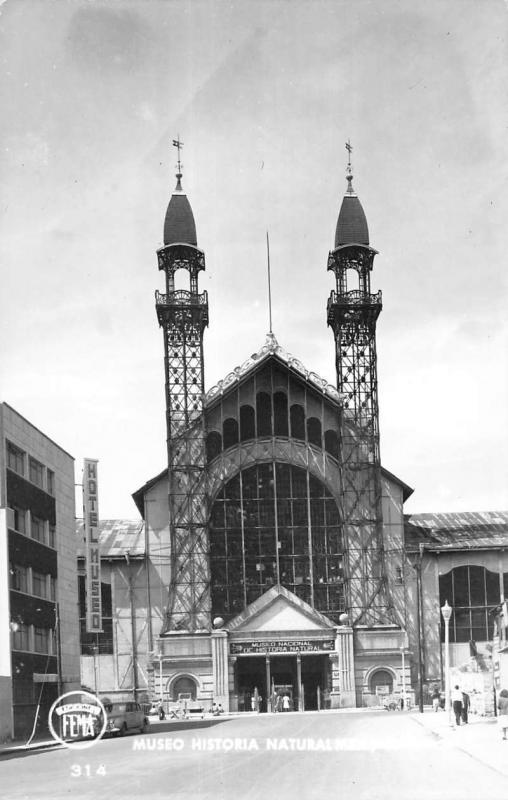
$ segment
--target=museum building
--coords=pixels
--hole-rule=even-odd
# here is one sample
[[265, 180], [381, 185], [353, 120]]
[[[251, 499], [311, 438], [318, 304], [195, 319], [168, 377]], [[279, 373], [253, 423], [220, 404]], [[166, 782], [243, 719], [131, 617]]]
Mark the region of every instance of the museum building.
[[[371, 292], [370, 283], [376, 252], [370, 245], [366, 218], [354, 189], [348, 164], [346, 193], [341, 203], [333, 245], [326, 264], [336, 281], [326, 309], [333, 336], [338, 386], [331, 386], [281, 347], [271, 331], [261, 349], [205, 393], [204, 382], [204, 332], [208, 322], [208, 296], [197, 288], [200, 273], [205, 269], [205, 254], [198, 246], [193, 214], [178, 172], [176, 189], [170, 200], [164, 224], [164, 245], [156, 254], [166, 282], [165, 293], [156, 292], [156, 311], [163, 334], [169, 465], [132, 495], [143, 520], [103, 520], [100, 525], [104, 620], [102, 634], [85, 634], [83, 523], [77, 522], [82, 684], [106, 696], [146, 701], [161, 697], [168, 706], [184, 697], [208, 708], [215, 702], [232, 711], [273, 710], [284, 694], [295, 710], [380, 705], [389, 696], [396, 700], [428, 702], [433, 686], [444, 687], [445, 629], [441, 607], [450, 604], [449, 652], [453, 678], [471, 695], [472, 708], [481, 714], [493, 711], [496, 692], [507, 684], [508, 512], [403, 514], [403, 504], [413, 491], [380, 464], [379, 446], [376, 324], [381, 308], [381, 292]], [[188, 289], [175, 289], [176, 272], [183, 271]]]
[[[329, 355], [336, 363], [337, 387], [331, 386], [281, 347], [271, 331], [260, 350], [206, 392], [204, 387], [205, 331], [208, 324], [208, 295], [198, 287], [200, 274], [205, 268], [205, 254], [198, 246], [194, 217], [179, 174], [164, 221], [164, 245], [157, 252], [158, 266], [165, 276], [165, 293], [156, 291], [156, 312], [163, 334], [169, 467], [132, 495], [145, 522], [147, 557], [151, 566], [150, 616], [153, 648], [149, 673], [152, 692], [174, 700], [181, 694], [214, 701], [231, 710], [251, 710], [253, 703], [268, 711], [282, 694], [289, 695], [293, 709], [362, 706], [384, 686], [411, 688], [409, 659], [402, 672], [403, 652], [409, 653], [412, 621], [408, 617], [403, 505], [413, 490], [381, 466], [379, 448], [376, 324], [382, 305], [381, 292], [372, 292], [370, 282], [376, 252], [370, 245], [366, 216], [353, 187], [352, 170], [348, 163], [347, 187], [338, 216], [333, 247], [325, 264], [335, 281], [327, 306], [327, 320], [333, 334]], [[175, 274], [184, 270], [188, 289], [176, 289]]]

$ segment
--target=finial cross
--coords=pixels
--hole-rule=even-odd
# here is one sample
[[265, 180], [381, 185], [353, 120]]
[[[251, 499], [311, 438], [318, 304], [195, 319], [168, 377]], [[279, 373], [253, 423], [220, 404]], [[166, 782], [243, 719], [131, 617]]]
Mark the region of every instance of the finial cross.
[[172, 139], [172, 145], [176, 147], [178, 151], [178, 164], [177, 162], [178, 173], [181, 174], [182, 165], [181, 163], [180, 156], [180, 152], [183, 147], [183, 142], [181, 142], [178, 134], [177, 139]]

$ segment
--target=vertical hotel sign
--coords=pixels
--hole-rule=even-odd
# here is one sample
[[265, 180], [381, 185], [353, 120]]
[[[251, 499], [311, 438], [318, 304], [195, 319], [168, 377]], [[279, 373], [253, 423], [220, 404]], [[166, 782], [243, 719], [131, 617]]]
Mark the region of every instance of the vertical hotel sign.
[[84, 459], [83, 484], [83, 507], [86, 549], [86, 632], [91, 633], [98, 633], [102, 631], [101, 584], [99, 534], [97, 460], [91, 459]]

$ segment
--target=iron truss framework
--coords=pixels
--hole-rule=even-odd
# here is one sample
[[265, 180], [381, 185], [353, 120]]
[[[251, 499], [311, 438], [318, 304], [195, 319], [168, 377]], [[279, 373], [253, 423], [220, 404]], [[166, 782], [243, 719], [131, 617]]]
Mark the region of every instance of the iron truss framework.
[[[381, 291], [373, 295], [370, 290], [370, 273], [376, 251], [369, 247], [358, 245], [341, 246], [329, 254], [328, 267], [336, 275], [336, 291], [332, 291], [327, 308], [328, 324], [333, 330], [336, 348], [337, 387], [343, 402], [343, 419], [341, 429], [341, 463], [343, 494], [343, 536], [346, 555], [345, 581], [347, 606], [353, 624], [366, 626], [394, 624], [398, 623], [390, 594], [386, 569], [383, 531], [376, 342], [376, 322], [382, 307]], [[355, 283], [359, 288], [348, 290], [348, 276], [356, 274]]]
[[[205, 268], [204, 253], [193, 246], [177, 244], [167, 246], [158, 251], [159, 268], [166, 273], [166, 294], [156, 293], [156, 312], [164, 337], [169, 497], [169, 510], [171, 557], [171, 573], [167, 613], [161, 634], [173, 631], [196, 631], [209, 629], [210, 597], [207, 546], [207, 502], [204, 415], [204, 383], [203, 334], [208, 322], [208, 300], [206, 291], [198, 294], [198, 273]], [[185, 269], [189, 274], [191, 289], [175, 291], [174, 281], [175, 271]]]

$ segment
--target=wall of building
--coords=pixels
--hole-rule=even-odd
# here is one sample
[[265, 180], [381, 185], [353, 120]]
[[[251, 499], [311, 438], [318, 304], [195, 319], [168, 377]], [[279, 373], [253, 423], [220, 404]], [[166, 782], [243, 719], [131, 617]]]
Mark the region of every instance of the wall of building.
[[407, 601], [405, 589], [404, 523], [403, 510], [403, 491], [400, 485], [383, 476], [382, 481], [382, 503], [383, 535], [385, 550], [385, 565], [391, 597], [394, 607], [397, 622], [405, 629], [407, 625]]
[[[79, 687], [79, 642], [76, 579], [74, 459], [60, 447], [7, 404], [1, 403], [0, 408], [2, 423], [2, 457], [1, 494], [3, 507], [10, 507], [16, 504], [26, 511], [27, 526], [25, 534], [14, 531], [14, 514], [7, 511], [7, 526], [9, 530], [9, 559], [19, 559], [30, 570], [37, 570], [41, 558], [46, 566], [44, 573], [56, 578], [56, 603], [46, 595], [46, 600], [32, 595], [30, 589], [24, 592], [10, 588], [11, 616], [15, 615], [17, 622], [36, 628], [57, 629], [57, 644], [51, 647], [50, 657], [36, 653], [32, 643], [27, 650], [15, 652], [13, 656], [16, 668], [13, 672], [13, 701], [15, 705], [15, 735], [24, 735], [31, 728], [38, 696], [48, 703], [57, 690], [66, 691]], [[6, 439], [24, 453], [23, 475], [6, 467]], [[33, 684], [32, 673], [59, 672], [59, 687], [51, 683]], [[33, 539], [32, 519], [38, 515], [44, 522], [44, 542]], [[30, 456], [43, 467], [39, 483], [32, 483], [29, 465]], [[50, 539], [50, 526], [56, 523], [54, 547]], [[50, 486], [48, 469], [53, 476], [53, 486]], [[60, 658], [59, 671], [56, 664], [58, 654]]]
[[147, 579], [149, 588], [150, 626], [152, 641], [152, 649], [157, 649], [154, 644], [161, 631], [168, 602], [168, 593], [170, 581], [170, 536], [169, 529], [168, 480], [165, 476], [146, 491], [144, 503], [145, 513], [146, 546], [149, 572]]
[[6, 521], [6, 512], [5, 508], [0, 508], [0, 743], [6, 740], [11, 736], [12, 728], [12, 679], [10, 641], [11, 632], [10, 623], [9, 584], [8, 535]]
[[124, 559], [103, 560], [101, 571], [101, 582], [111, 585], [113, 625], [113, 653], [99, 653], [81, 656], [81, 683], [101, 696], [136, 697], [144, 700], [148, 690], [149, 672], [149, 642], [147, 566], [144, 557], [129, 558], [125, 555]]

